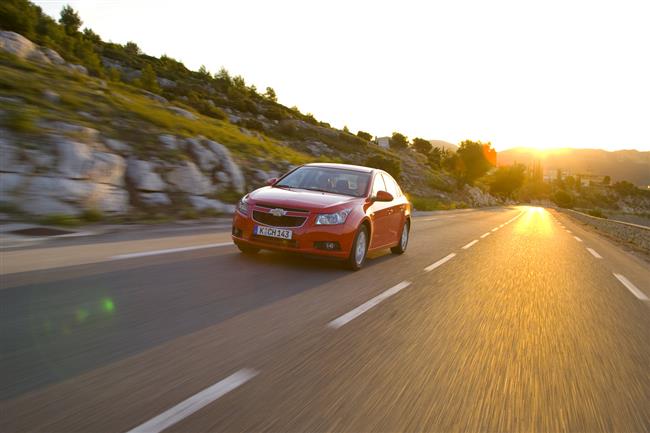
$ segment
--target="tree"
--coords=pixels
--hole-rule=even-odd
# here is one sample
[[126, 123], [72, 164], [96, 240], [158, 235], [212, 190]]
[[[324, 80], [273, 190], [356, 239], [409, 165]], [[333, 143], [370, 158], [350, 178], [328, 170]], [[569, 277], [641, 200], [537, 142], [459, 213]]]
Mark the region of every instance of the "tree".
[[356, 135], [360, 138], [361, 138], [367, 141], [371, 141], [372, 140], [372, 136], [370, 133], [359, 130]]
[[157, 77], [155, 72], [150, 64], [146, 64], [142, 70], [142, 74], [140, 78], [140, 83], [141, 87], [149, 91], [156, 93], [160, 93], [160, 88], [158, 84]]
[[574, 199], [567, 191], [563, 190], [557, 190], [553, 197], [553, 201], [559, 206], [565, 208], [572, 208], [574, 203]]
[[62, 8], [60, 15], [59, 23], [62, 24], [65, 30], [66, 34], [71, 35], [71, 36], [76, 34], [83, 23], [79, 15], [70, 5], [67, 5]]
[[205, 78], [209, 78], [212, 76], [205, 65], [201, 65], [198, 71], [199, 74]]
[[393, 132], [389, 142], [391, 147], [395, 149], [404, 149], [408, 147], [408, 138], [404, 135], [398, 132]]
[[427, 155], [431, 152], [432, 148], [432, 147], [431, 143], [427, 140], [420, 138], [414, 138], [413, 141], [413, 147], [416, 151], [425, 155]]
[[490, 187], [490, 192], [493, 194], [508, 198], [512, 198], [514, 192], [522, 186], [524, 182], [526, 169], [525, 165], [519, 164], [505, 167], [499, 167], [494, 174]]
[[428, 154], [427, 157], [429, 164], [432, 168], [437, 169], [441, 168], [443, 159], [445, 155], [444, 150], [438, 147], [434, 147]]
[[610, 185], [611, 183], [611, 177], [609, 175], [605, 175], [603, 179], [603, 185]]
[[344, 133], [350, 134], [350, 131], [348, 126], [346, 125], [344, 125], [343, 130]]
[[137, 56], [141, 54], [141, 51], [139, 47], [135, 42], [130, 41], [125, 44], [124, 49], [126, 53], [132, 56]]
[[490, 143], [475, 142], [470, 140], [461, 141], [459, 148], [456, 153], [460, 159], [460, 163], [456, 171], [456, 175], [458, 179], [472, 185], [474, 181], [488, 172], [493, 166], [488, 158], [491, 158], [493, 151]]
[[271, 87], [267, 87], [264, 96], [267, 99], [273, 102], [277, 102], [277, 96], [275, 90]]

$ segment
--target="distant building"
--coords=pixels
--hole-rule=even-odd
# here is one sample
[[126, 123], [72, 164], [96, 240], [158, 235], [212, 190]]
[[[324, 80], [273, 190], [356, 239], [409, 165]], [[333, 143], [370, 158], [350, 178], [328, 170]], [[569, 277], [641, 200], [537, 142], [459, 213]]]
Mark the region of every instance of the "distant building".
[[377, 137], [376, 140], [377, 145], [382, 148], [386, 149], [390, 148], [390, 137]]
[[604, 175], [598, 175], [592, 174], [586, 173], [588, 174], [576, 174], [575, 176], [577, 180], [579, 179], [581, 186], [602, 185], [605, 177]]
[[571, 176], [571, 171], [567, 169], [544, 169], [544, 173], [543, 178], [545, 182], [550, 182], [552, 181], [566, 179], [566, 177]]

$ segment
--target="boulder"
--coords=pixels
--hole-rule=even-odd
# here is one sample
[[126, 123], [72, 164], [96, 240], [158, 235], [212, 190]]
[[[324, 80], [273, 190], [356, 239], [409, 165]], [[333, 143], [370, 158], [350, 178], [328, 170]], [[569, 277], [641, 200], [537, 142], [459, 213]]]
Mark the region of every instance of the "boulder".
[[109, 149], [115, 152], [123, 154], [129, 153], [132, 150], [130, 146], [124, 142], [120, 140], [109, 138], [105, 139], [104, 138], [104, 142]]
[[43, 91], [43, 97], [48, 101], [54, 103], [59, 103], [60, 101], [60, 95], [56, 92], [53, 91], [49, 89], [47, 89]]
[[129, 196], [126, 190], [111, 185], [101, 184], [96, 184], [96, 188], [94, 188], [93, 193], [84, 204], [84, 208], [92, 208], [101, 210], [101, 212], [122, 214], [128, 212], [129, 206]]
[[160, 175], [154, 171], [155, 165], [147, 161], [130, 158], [127, 162], [126, 176], [136, 189], [143, 191], [157, 192], [166, 190], [166, 185]]
[[41, 196], [29, 196], [20, 201], [19, 207], [25, 212], [34, 215], [50, 215], [54, 214], [71, 215], [78, 215], [81, 213], [81, 209], [72, 205], [60, 201], [54, 198]]
[[173, 169], [166, 176], [168, 182], [172, 185], [173, 189], [179, 191], [195, 195], [203, 195], [215, 191], [216, 189], [206, 177], [202, 174], [194, 163], [190, 162], [185, 162], [184, 164]]
[[60, 133], [71, 133], [79, 136], [84, 139], [88, 142], [94, 142], [98, 141], [99, 137], [99, 131], [93, 128], [88, 127], [81, 125], [60, 121], [55, 121], [53, 122], [39, 122], [39, 126], [45, 128], [49, 129], [53, 129]]
[[84, 179], [88, 177], [87, 172], [92, 166], [92, 153], [90, 148], [84, 143], [74, 141], [60, 137], [57, 138], [56, 146], [59, 157], [58, 164], [58, 172], [69, 178], [76, 179]]
[[156, 192], [151, 193], [141, 193], [139, 196], [141, 202], [146, 205], [151, 206], [164, 206], [171, 205], [171, 201], [169, 197], [166, 193]]
[[38, 149], [25, 149], [24, 153], [27, 158], [34, 167], [42, 169], [51, 170], [55, 165], [55, 159], [54, 155], [42, 151]]
[[168, 109], [174, 113], [183, 117], [190, 120], [196, 120], [197, 116], [191, 112], [182, 108], [174, 106], [169, 106]]
[[63, 202], [78, 203], [82, 203], [92, 195], [95, 185], [89, 182], [80, 180], [75, 180], [59, 177], [36, 176], [30, 178], [29, 186], [24, 191], [25, 197], [31, 199], [40, 197], [55, 198]]
[[168, 101], [167, 99], [159, 95], [149, 91], [143, 90], [142, 91], [145, 96], [157, 102], [166, 104]]
[[188, 198], [192, 206], [196, 209], [200, 211], [211, 209], [219, 213], [233, 213], [235, 208], [234, 205], [225, 204], [218, 200], [214, 199], [209, 199], [205, 197], [194, 195], [189, 195]]
[[126, 165], [124, 158], [115, 154], [103, 152], [93, 152], [92, 157], [92, 165], [88, 171], [88, 178], [92, 181], [98, 183], [103, 183], [118, 186], [124, 186], [124, 177]]
[[179, 149], [178, 148], [178, 141], [176, 136], [169, 134], [162, 134], [157, 138], [159, 138], [159, 142], [168, 149], [173, 150]]
[[200, 139], [196, 138], [187, 139], [189, 146], [189, 150], [197, 162], [202, 171], [208, 172], [212, 170], [216, 167], [220, 165], [220, 160], [218, 156], [212, 151], [208, 149], [202, 144]]
[[50, 63], [57, 65], [63, 65], [67, 62], [61, 57], [59, 53], [52, 49], [45, 47], [41, 47], [41, 51], [48, 59]]
[[216, 173], [216, 178], [218, 182], [223, 183], [230, 183], [230, 176], [226, 173], [221, 171]]
[[243, 174], [240, 168], [232, 158], [228, 149], [223, 145], [217, 142], [211, 140], [207, 140], [206, 143], [210, 149], [220, 159], [222, 171], [228, 174], [230, 178], [232, 188], [239, 193], [244, 193], [246, 182]]
[[67, 67], [73, 72], [85, 75], [89, 75], [88, 74], [87, 68], [81, 65], [77, 64], [67, 64]]
[[33, 57], [42, 58], [48, 58], [38, 50], [38, 46], [28, 39], [17, 33], [8, 31], [0, 31], [0, 49], [9, 53], [21, 59], [29, 59]]
[[9, 143], [9, 141], [2, 137], [0, 137], [0, 172], [25, 173], [31, 171], [31, 167], [20, 160], [19, 149]]
[[157, 78], [159, 86], [163, 88], [171, 88], [176, 87], [176, 82], [165, 78], [159, 77]]
[[11, 194], [19, 189], [24, 185], [26, 177], [22, 175], [14, 173], [0, 173], [0, 202], [8, 202], [12, 201], [7, 196], [7, 194]]

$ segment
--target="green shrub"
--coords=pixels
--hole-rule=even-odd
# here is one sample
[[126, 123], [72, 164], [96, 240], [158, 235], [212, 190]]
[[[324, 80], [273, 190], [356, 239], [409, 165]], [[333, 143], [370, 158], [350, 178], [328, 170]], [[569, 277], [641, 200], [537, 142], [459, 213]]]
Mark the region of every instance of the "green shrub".
[[103, 220], [104, 219], [104, 215], [100, 210], [96, 209], [87, 209], [82, 213], [81, 217], [84, 221], [89, 222], [98, 222]]
[[592, 209], [588, 210], [588, 214], [592, 216], [600, 218], [604, 218], [606, 219], [607, 217], [601, 210], [596, 208], [597, 209]]
[[31, 110], [19, 109], [18, 110], [12, 111], [8, 113], [4, 120], [5, 125], [10, 129], [16, 132], [25, 133], [30, 133], [34, 132], [38, 129], [35, 124], [34, 114]]
[[387, 156], [377, 155], [373, 155], [367, 159], [365, 165], [371, 167], [383, 170], [391, 174], [394, 178], [399, 179], [401, 172], [401, 162], [398, 158]]
[[58, 226], [71, 227], [81, 225], [82, 221], [78, 218], [73, 216], [61, 214], [52, 214], [42, 218], [40, 222], [45, 225], [54, 225]]

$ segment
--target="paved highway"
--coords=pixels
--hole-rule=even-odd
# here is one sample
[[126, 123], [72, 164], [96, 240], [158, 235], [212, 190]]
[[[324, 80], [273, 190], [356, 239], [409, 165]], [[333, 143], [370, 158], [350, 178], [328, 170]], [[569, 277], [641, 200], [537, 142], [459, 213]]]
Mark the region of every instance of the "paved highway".
[[530, 206], [435, 214], [415, 219], [409, 250], [402, 256], [379, 253], [359, 272], [348, 272], [336, 264], [271, 253], [246, 258], [229, 243], [228, 230], [110, 236], [92, 241], [79, 239], [1, 251], [0, 432], [294, 432], [303, 431], [406, 432], [478, 431], [549, 432], [650, 432], [650, 270], [649, 265], [555, 211]]

